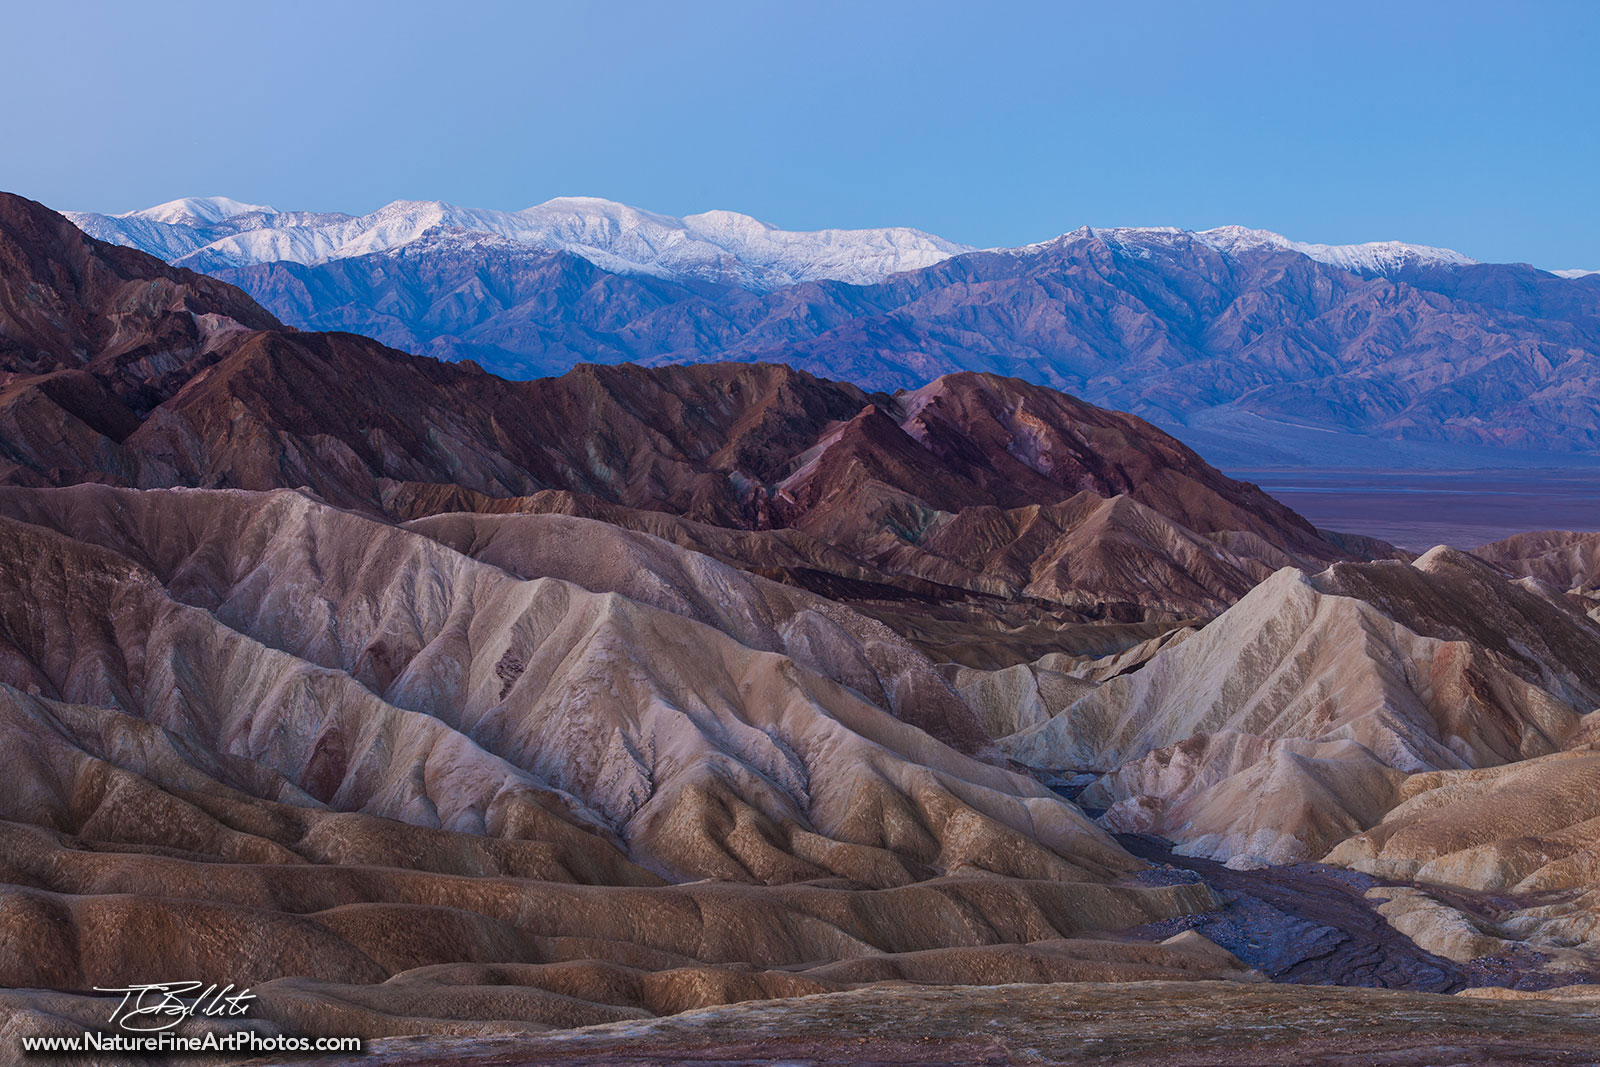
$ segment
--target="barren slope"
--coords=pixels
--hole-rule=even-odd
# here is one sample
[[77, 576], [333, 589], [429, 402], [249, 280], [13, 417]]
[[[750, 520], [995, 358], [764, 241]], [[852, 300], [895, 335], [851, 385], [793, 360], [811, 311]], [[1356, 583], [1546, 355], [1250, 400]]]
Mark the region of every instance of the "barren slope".
[[[1118, 880], [1143, 866], [1037, 781], [963, 755], [894, 715], [921, 716], [927, 729], [983, 742], [975, 715], [922, 656], [881, 625], [815, 597], [606, 524], [564, 517], [445, 517], [420, 524], [519, 571], [472, 559], [436, 540], [286, 492], [79, 488], [0, 490], [0, 581], [19, 594], [0, 608], [0, 720], [14, 758], [0, 816], [0, 930], [10, 945], [0, 986], [80, 989], [174, 971], [260, 984], [275, 1025], [377, 1034], [506, 1025], [524, 1029], [626, 1018], [751, 997], [820, 991], [893, 978], [946, 982], [1246, 974], [1215, 947], [1060, 941], [1155, 921], [1214, 903], [1204, 886], [1138, 887]], [[551, 573], [579, 569], [588, 589]]]
[[1493, 766], [1553, 753], [1577, 736], [1581, 717], [1600, 703], [1594, 666], [1600, 662], [1600, 628], [1572, 609], [1521, 587], [1464, 554], [1438, 549], [1414, 563], [1340, 564], [1313, 577], [1286, 568], [1194, 636], [1156, 652], [1140, 669], [1114, 678], [999, 743], [1025, 764], [1101, 773], [1083, 796], [1085, 803], [1109, 809], [1102, 823], [1118, 830], [1149, 831], [1172, 837], [1186, 852], [1244, 864], [1315, 858], [1345, 837], [1370, 827], [1397, 803], [1407, 773]]

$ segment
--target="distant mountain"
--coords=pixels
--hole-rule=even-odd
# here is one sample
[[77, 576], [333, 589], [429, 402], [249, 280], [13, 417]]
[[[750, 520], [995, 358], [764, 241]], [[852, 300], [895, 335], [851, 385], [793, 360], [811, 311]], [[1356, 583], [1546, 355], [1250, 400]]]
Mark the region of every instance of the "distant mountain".
[[[1389, 274], [1409, 266], [1469, 266], [1478, 262], [1453, 250], [1393, 241], [1370, 242], [1346, 245], [1332, 245], [1297, 242], [1273, 232], [1233, 225], [1197, 232], [1168, 227], [1142, 228], [1081, 228], [1068, 234], [1064, 238], [1096, 238], [1134, 256], [1147, 256], [1190, 240], [1227, 255], [1255, 252], [1292, 251], [1324, 264], [1362, 273]], [[1019, 249], [1024, 252], [1037, 250], [1055, 242], [1046, 242]]]
[[281, 212], [212, 198], [182, 201], [123, 216], [72, 215], [89, 233], [215, 273], [250, 292], [284, 321], [304, 328], [358, 331], [395, 346], [447, 359], [469, 358], [500, 374], [521, 378], [559, 373], [580, 362], [663, 364], [730, 360], [780, 362], [875, 389], [914, 388], [945, 373], [975, 370], [1020, 377], [1203, 435], [1209, 447], [1283, 464], [1339, 449], [1348, 436], [1571, 453], [1600, 450], [1600, 275], [1561, 276], [1524, 265], [1480, 264], [1454, 251], [1393, 242], [1328, 247], [1235, 226], [1192, 233], [1170, 228], [1083, 229], [1019, 249], [974, 251], [909, 230], [789, 234], [719, 211], [678, 221], [602, 201], [568, 199], [509, 214], [403, 202], [362, 217]]
[[[717, 282], [762, 292], [806, 281], [834, 280], [867, 285], [898, 272], [920, 268], [975, 249], [919, 231], [901, 228], [788, 232], [732, 211], [711, 211], [678, 219], [594, 197], [563, 197], [515, 212], [465, 208], [434, 201], [397, 201], [366, 215], [298, 211], [288, 212], [220, 197], [185, 198], [115, 216], [83, 211], [64, 213], [93, 237], [141, 249], [181, 265], [208, 272], [266, 263], [319, 264], [412, 246], [450, 245], [482, 254], [502, 241], [510, 247], [569, 252], [614, 273]], [[1192, 239], [1223, 253], [1288, 250], [1348, 270], [1383, 274], [1418, 265], [1468, 266], [1477, 262], [1452, 250], [1390, 241], [1335, 246], [1297, 242], [1270, 231], [1228, 226], [1193, 233], [1172, 228], [1081, 228], [1066, 237], [1095, 237], [1138, 255], [1177, 239]], [[1562, 277], [1581, 277], [1594, 271], [1560, 271]], [[1047, 242], [1018, 249], [1024, 253], [1044, 247]]]
[[185, 199], [117, 216], [72, 212], [67, 215], [93, 237], [143, 250], [182, 265], [209, 272], [261, 263], [324, 263], [421, 244], [455, 243], [469, 251], [498, 240], [510, 247], [571, 252], [609, 271], [685, 280], [698, 279], [763, 291], [812, 280], [837, 280], [869, 285], [895, 272], [929, 265], [970, 248], [906, 228], [788, 232], [738, 213], [715, 210], [678, 219], [597, 198], [561, 197], [521, 211], [473, 210], [433, 201], [397, 201], [366, 215], [285, 211], [216, 197]]
[[[365, 337], [284, 330], [236, 289], [138, 253], [92, 241], [37, 204], [0, 194], [0, 308], [49, 306], [52, 320], [0, 319], [0, 481], [40, 487], [81, 482], [260, 490], [307, 487], [331, 504], [407, 519], [447, 510], [569, 511], [618, 519], [617, 510], [670, 513], [696, 523], [780, 536], [721, 544], [718, 554], [759, 570], [792, 571], [799, 584], [925, 595], [930, 587], [959, 591], [1002, 613], [1054, 605], [1070, 614], [1124, 619], [1215, 614], [1286, 560], [1320, 563], [1346, 556], [1300, 517], [1252, 485], [1227, 478], [1173, 438], [1146, 423], [1019, 380], [969, 373], [949, 376], [913, 392], [873, 393], [782, 366], [745, 363], [652, 368], [583, 366], [559, 378], [509, 383], [468, 364], [451, 365], [386, 348]], [[114, 271], [130, 291], [154, 295], [148, 306], [118, 302], [115, 333], [78, 331], [44, 363], [52, 321], [101, 320], [102, 289], [78, 283]]]

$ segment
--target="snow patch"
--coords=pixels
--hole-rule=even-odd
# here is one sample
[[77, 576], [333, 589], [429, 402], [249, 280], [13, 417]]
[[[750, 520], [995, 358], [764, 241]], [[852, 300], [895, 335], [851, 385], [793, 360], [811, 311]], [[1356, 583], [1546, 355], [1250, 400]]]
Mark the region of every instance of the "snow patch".
[[436, 201], [396, 201], [364, 216], [306, 212], [287, 213], [214, 196], [181, 200], [125, 215], [65, 214], [94, 237], [142, 249], [195, 270], [214, 270], [273, 262], [313, 264], [383, 252], [429, 242], [496, 237], [530, 248], [573, 253], [609, 271], [718, 282], [764, 291], [813, 280], [873, 284], [895, 273], [927, 267], [971, 248], [920, 231], [904, 228], [794, 232], [727, 210], [676, 218], [593, 197], [561, 197], [518, 211], [471, 209]]
[[225, 197], [198, 197], [177, 199], [153, 207], [125, 213], [114, 217], [141, 219], [172, 225], [203, 223], [217, 223], [241, 215], [253, 213], [276, 214], [275, 210], [269, 206], [248, 204]]
[[1289, 251], [1344, 270], [1385, 275], [1407, 265], [1469, 266], [1479, 262], [1450, 249], [1393, 241], [1343, 245], [1330, 245], [1295, 241], [1275, 232], [1232, 225], [1201, 231], [1190, 231], [1172, 227], [1081, 227], [1050, 241], [1011, 250], [996, 249], [992, 251], [1026, 254], [1077, 241], [1096, 240], [1136, 258], [1148, 259], [1161, 254], [1180, 254], [1198, 244], [1229, 257], [1252, 252]]

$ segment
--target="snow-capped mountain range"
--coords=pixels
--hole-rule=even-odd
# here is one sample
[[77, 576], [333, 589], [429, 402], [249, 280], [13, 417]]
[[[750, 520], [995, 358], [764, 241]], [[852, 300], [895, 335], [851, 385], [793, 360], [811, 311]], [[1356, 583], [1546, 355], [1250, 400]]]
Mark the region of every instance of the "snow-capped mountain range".
[[[737, 212], [713, 211], [677, 218], [591, 197], [562, 197], [517, 212], [467, 208], [434, 201], [397, 201], [365, 215], [280, 210], [220, 196], [182, 199], [119, 215], [67, 211], [66, 216], [96, 238], [141, 249], [178, 264], [207, 272], [267, 263], [317, 264], [414, 246], [498, 239], [532, 249], [569, 252], [614, 273], [718, 282], [763, 293], [802, 282], [828, 280], [872, 285], [895, 273], [926, 267], [975, 248], [909, 228], [789, 232]], [[1407, 265], [1466, 266], [1477, 261], [1452, 250], [1395, 241], [1334, 245], [1299, 242], [1266, 230], [1227, 225], [1199, 232], [1170, 228], [1080, 228], [1052, 241], [1013, 250], [1025, 254], [1053, 243], [1096, 238], [1134, 255], [1155, 255], [1186, 242], [1198, 242], [1225, 256], [1257, 251], [1291, 251], [1339, 268], [1365, 274], [1389, 274]], [[1580, 277], [1593, 272], [1561, 271], [1561, 277]]]
[[281, 211], [219, 197], [184, 199], [116, 216], [70, 211], [66, 216], [94, 237], [147, 251], [175, 263], [206, 272], [269, 262], [315, 264], [416, 245], [491, 236], [536, 249], [568, 251], [614, 273], [640, 274], [679, 280], [696, 279], [767, 291], [806, 281], [827, 279], [869, 285], [893, 273], [921, 268], [971, 249], [910, 228], [789, 232], [734, 212], [714, 211], [676, 218], [597, 198], [563, 197], [519, 211], [471, 209], [434, 201], [397, 201], [366, 215]]
[[[954, 370], [982, 370], [1043, 384], [1207, 438], [1250, 463], [1321, 461], [1354, 438], [1600, 453], [1600, 275], [1475, 261], [1450, 250], [1397, 242], [1315, 245], [1257, 229], [1083, 228], [1025, 248], [977, 250], [907, 228], [793, 233], [726, 211], [671, 218], [603, 200], [568, 198], [513, 212], [468, 209], [435, 202], [398, 202], [365, 215], [284, 211], [223, 198], [197, 198], [121, 215], [70, 214], [89, 233], [203, 271], [240, 287], [282, 322], [302, 329], [356, 332], [413, 353], [473, 362], [504, 377], [536, 378], [586, 363], [779, 362], [872, 389], [914, 388]], [[1284, 444], [1284, 426], [1300, 427], [1310, 445]]]

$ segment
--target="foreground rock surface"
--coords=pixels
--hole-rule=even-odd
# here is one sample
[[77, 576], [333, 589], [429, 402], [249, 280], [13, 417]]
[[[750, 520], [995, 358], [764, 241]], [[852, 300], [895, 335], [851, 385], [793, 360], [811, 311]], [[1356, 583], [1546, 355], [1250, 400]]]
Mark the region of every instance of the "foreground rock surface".
[[1017, 985], [972, 989], [879, 989], [713, 1009], [656, 1021], [616, 1024], [547, 1037], [438, 1042], [426, 1039], [377, 1043], [357, 1064], [392, 1067], [486, 1067], [490, 1064], [643, 1065], [867, 1064], [994, 1065], [1068, 1064], [1153, 1067], [1224, 1063], [1241, 1067], [1342, 1067], [1380, 1063], [1388, 1067], [1437, 1067], [1537, 1064], [1589, 1067], [1600, 1047], [1600, 1016], [1584, 1000], [1484, 1000], [1436, 995], [1294, 986], [1154, 982], [1111, 984]]

